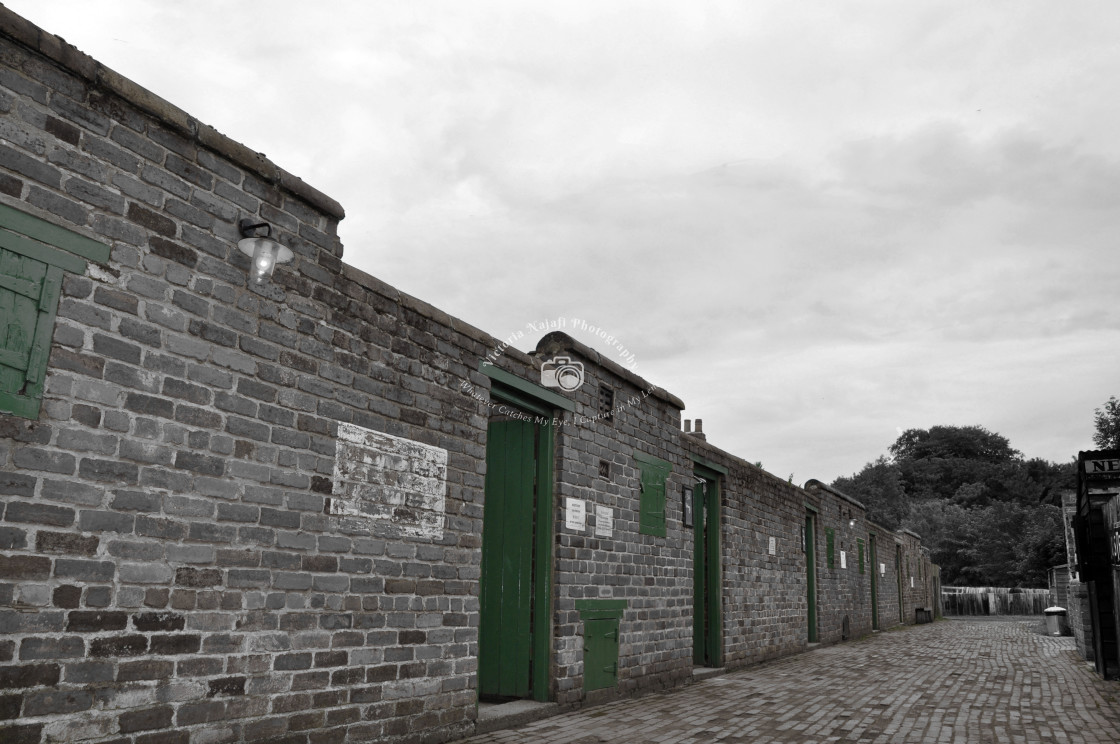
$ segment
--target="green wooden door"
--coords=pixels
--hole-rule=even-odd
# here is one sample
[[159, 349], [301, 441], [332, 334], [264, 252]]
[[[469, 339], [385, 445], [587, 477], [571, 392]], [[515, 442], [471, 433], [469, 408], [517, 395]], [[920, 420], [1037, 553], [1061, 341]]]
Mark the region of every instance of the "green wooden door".
[[902, 567], [902, 555], [901, 546], [896, 546], [896, 575], [898, 590], [898, 609], [899, 623], [904, 622], [904, 618], [903, 595], [904, 593]]
[[529, 420], [491, 420], [488, 433], [480, 596], [479, 695], [495, 697], [526, 697], [530, 694], [532, 665], [533, 565], [538, 427]]
[[816, 573], [815, 532], [815, 522], [812, 514], [807, 514], [805, 522], [805, 549], [807, 572], [808, 635], [808, 643], [814, 643], [818, 642], [817, 620]]
[[39, 404], [44, 384], [46, 364], [50, 349], [63, 272], [62, 268], [0, 247], [0, 410], [28, 418], [38, 418]]
[[619, 647], [619, 618], [604, 618], [584, 620], [584, 691], [617, 687], [617, 678]]
[[880, 626], [879, 620], [878, 597], [878, 567], [876, 545], [876, 538], [873, 534], [869, 538], [869, 558], [871, 573], [871, 604], [872, 630], [879, 630]]
[[694, 541], [694, 663], [704, 666], [718, 666], [720, 661], [721, 619], [719, 524], [719, 492], [718, 479], [699, 479], [693, 490]]

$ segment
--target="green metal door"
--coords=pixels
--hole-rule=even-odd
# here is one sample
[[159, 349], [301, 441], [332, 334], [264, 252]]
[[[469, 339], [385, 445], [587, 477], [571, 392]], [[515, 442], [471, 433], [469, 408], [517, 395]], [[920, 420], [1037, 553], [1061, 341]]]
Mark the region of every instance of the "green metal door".
[[719, 488], [717, 479], [698, 477], [693, 492], [694, 538], [694, 663], [703, 666], [718, 666], [720, 662], [721, 619], [719, 524]]
[[878, 567], [876, 545], [876, 538], [872, 534], [869, 538], [869, 557], [871, 572], [871, 603], [872, 625], [872, 630], [879, 630], [880, 626], [879, 621], [878, 598]]
[[818, 642], [817, 621], [816, 576], [815, 533], [815, 522], [813, 514], [807, 514], [805, 522], [805, 549], [807, 572], [808, 635], [808, 643], [814, 643]]
[[39, 402], [42, 393], [63, 272], [61, 268], [0, 247], [0, 410], [28, 418], [38, 418]]
[[902, 567], [902, 555], [901, 546], [896, 546], [896, 574], [898, 589], [898, 605], [899, 623], [904, 622], [903, 592], [904, 594]]
[[532, 665], [533, 565], [537, 462], [537, 426], [529, 420], [491, 420], [488, 435], [480, 591], [479, 692], [480, 696], [525, 697], [530, 694]]

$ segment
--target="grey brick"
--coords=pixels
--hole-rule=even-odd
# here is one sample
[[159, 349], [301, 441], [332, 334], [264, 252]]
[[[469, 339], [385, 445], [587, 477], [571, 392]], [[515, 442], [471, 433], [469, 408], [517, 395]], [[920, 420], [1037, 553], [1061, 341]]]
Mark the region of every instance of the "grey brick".
[[14, 465], [18, 468], [29, 470], [59, 473], [68, 475], [73, 474], [76, 462], [74, 456], [64, 452], [53, 452], [37, 448], [21, 448], [13, 451], [12, 456]]
[[28, 203], [46, 210], [74, 224], [83, 226], [87, 223], [90, 210], [80, 203], [64, 197], [56, 193], [42, 189], [33, 185], [29, 187], [27, 198]]
[[111, 561], [98, 561], [60, 558], [55, 560], [55, 577], [87, 581], [102, 582], [112, 581], [115, 571], [115, 563]]
[[68, 193], [81, 201], [117, 214], [123, 214], [125, 207], [125, 199], [121, 196], [98, 186], [76, 178], [70, 178], [65, 183], [64, 190]]
[[165, 553], [165, 548], [162, 543], [131, 540], [111, 540], [107, 546], [107, 553], [116, 558], [143, 561], [152, 561], [163, 560]]
[[86, 479], [112, 483], [133, 484], [138, 483], [139, 469], [136, 464], [114, 460], [100, 460], [89, 458], [83, 458], [79, 465], [79, 475]]
[[75, 513], [73, 509], [46, 504], [17, 501], [8, 504], [5, 514], [6, 521], [11, 522], [41, 524], [59, 526], [68, 526], [74, 523]]
[[174, 570], [168, 565], [157, 563], [121, 563], [120, 568], [120, 582], [125, 583], [148, 584], [166, 584], [171, 582], [175, 574]]
[[188, 183], [153, 165], [146, 164], [142, 166], [140, 176], [143, 181], [158, 187], [179, 198], [185, 200], [189, 199], [192, 188]]
[[18, 173], [38, 182], [58, 189], [61, 184], [61, 172], [57, 169], [5, 145], [0, 144], [0, 166]]
[[133, 530], [135, 517], [131, 515], [108, 511], [82, 510], [79, 514], [79, 528], [84, 531], [91, 532], [114, 532], [122, 534], [130, 534]]

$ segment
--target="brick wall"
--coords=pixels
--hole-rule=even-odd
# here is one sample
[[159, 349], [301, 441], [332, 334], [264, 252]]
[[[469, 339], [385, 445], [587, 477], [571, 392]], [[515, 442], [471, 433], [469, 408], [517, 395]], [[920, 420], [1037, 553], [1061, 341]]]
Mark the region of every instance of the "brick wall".
[[[574, 602], [583, 599], [621, 599], [628, 603], [620, 625], [619, 693], [672, 686], [692, 676], [692, 535], [682, 527], [680, 488], [692, 471], [678, 438], [682, 402], [563, 333], [555, 332], [540, 340], [534, 356], [540, 363], [562, 355], [584, 365], [585, 383], [568, 396], [576, 406], [559, 430], [557, 458], [555, 637], [557, 660], [556, 701], [570, 704], [583, 698], [583, 628]], [[666, 461], [673, 467], [667, 486], [666, 537], [639, 534], [639, 477], [636, 450]], [[583, 500], [590, 515], [598, 505], [613, 510], [613, 529], [611, 537], [596, 537], [593, 519], [589, 517], [585, 531], [566, 529], [563, 511], [566, 496]], [[599, 386], [609, 386], [615, 403], [609, 418], [600, 414]]]
[[[463, 383], [488, 388], [476, 365], [496, 340], [341, 263], [335, 230], [342, 208], [278, 168], [4, 10], [0, 76], [0, 193], [21, 211], [112, 246], [110, 262], [65, 277], [39, 421], [0, 416], [0, 541], [1, 719], [20, 721], [0, 736], [22, 740], [196, 740], [203, 729], [212, 740], [337, 738], [450, 737], [470, 729], [476, 712], [477, 595], [486, 405], [463, 391]], [[342, 472], [353, 453], [398, 454], [409, 448], [443, 456], [436, 533], [417, 536], [409, 520], [346, 511], [338, 486], [376, 484], [375, 475]], [[246, 283], [247, 259], [235, 250], [239, 217], [269, 221], [297, 258], [260, 288]], [[531, 361], [511, 349], [502, 364], [523, 374]], [[344, 424], [352, 435], [343, 449], [338, 434]], [[370, 443], [361, 432], [388, 435]]]
[[[41, 224], [109, 246], [109, 257], [64, 277], [38, 421], [0, 413], [0, 740], [117, 742], [447, 740], [473, 731], [477, 713], [480, 565], [491, 377], [479, 368], [489, 355], [504, 372], [539, 385], [542, 363], [561, 353], [583, 363], [586, 375], [556, 436], [550, 654], [547, 697], [567, 706], [683, 683], [692, 677], [694, 532], [683, 525], [682, 497], [697, 455], [729, 471], [721, 481], [723, 664], [735, 667], [798, 651], [806, 644], [805, 555], [800, 541], [807, 503], [819, 513], [816, 545], [821, 641], [840, 641], [845, 614], [853, 636], [866, 631], [867, 585], [854, 567], [854, 536], [877, 530], [889, 580], [881, 583], [882, 616], [899, 603], [893, 577], [895, 535], [863, 522], [858, 503], [837, 493], [799, 489], [680, 431], [681, 401], [564, 334], [547, 335], [530, 356], [343, 263], [336, 230], [343, 208], [267, 160], [19, 18], [0, 8], [0, 201]], [[617, 688], [585, 694], [584, 627], [576, 603], [589, 599], [622, 601]], [[296, 257], [260, 286], [246, 281], [249, 260], [235, 249], [241, 217], [267, 222]], [[669, 463], [664, 537], [639, 533], [638, 455]], [[581, 530], [564, 526], [566, 498], [582, 500], [591, 515]], [[848, 569], [826, 567], [825, 527], [848, 556]], [[596, 535], [596, 506], [611, 510], [611, 535]], [[611, 419], [600, 416], [600, 384], [613, 390]]]
[[[683, 434], [682, 438], [690, 453], [727, 468], [721, 491], [721, 523], [723, 622], [723, 663], [729, 667], [738, 667], [780, 657], [803, 650], [807, 642], [807, 598], [806, 563], [801, 539], [806, 511], [801, 489], [721, 450], [693, 435]], [[774, 553], [770, 552], [771, 538], [774, 544]]]
[[[867, 530], [864, 507], [852, 498], [815, 480], [806, 483], [807, 501], [816, 507], [817, 512], [818, 638], [821, 643], [833, 643], [866, 635], [872, 631], [869, 564], [866, 552]], [[865, 545], [864, 572], [860, 574], [858, 540], [863, 540]], [[833, 542], [833, 553], [830, 567], [827, 546], [830, 530]]]

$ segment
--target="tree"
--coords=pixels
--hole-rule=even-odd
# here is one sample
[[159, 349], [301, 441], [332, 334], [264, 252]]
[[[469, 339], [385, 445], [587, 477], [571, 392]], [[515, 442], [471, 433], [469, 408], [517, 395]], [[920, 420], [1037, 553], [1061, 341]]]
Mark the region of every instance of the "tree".
[[850, 477], [837, 479], [832, 486], [866, 504], [868, 517], [888, 528], [907, 527], [920, 535], [940, 567], [944, 585], [999, 586], [1045, 586], [1047, 568], [1064, 561], [1064, 535], [1059, 508], [1039, 504], [1039, 497], [1048, 489], [1068, 487], [1074, 475], [1072, 463], [1058, 464], [1036, 458], [1024, 459], [1004, 437], [979, 426], [935, 426], [927, 430], [915, 428], [902, 433], [890, 448], [890, 458], [880, 457]]
[[1008, 439], [981, 426], [933, 426], [929, 430], [911, 429], [903, 432], [889, 449], [896, 462], [910, 461], [924, 459], [963, 459], [993, 463], [1009, 462], [1019, 457], [1021, 453], [1010, 447]]
[[1093, 438], [1094, 443], [1101, 449], [1113, 449], [1120, 448], [1120, 400], [1113, 396], [1101, 407], [1095, 410], [1095, 424], [1096, 432]]
[[864, 466], [863, 470], [848, 477], [838, 478], [832, 483], [832, 487], [857, 499], [866, 507], [867, 518], [892, 530], [896, 530], [909, 511], [909, 504], [902, 487], [899, 467], [881, 455], [877, 460]]

